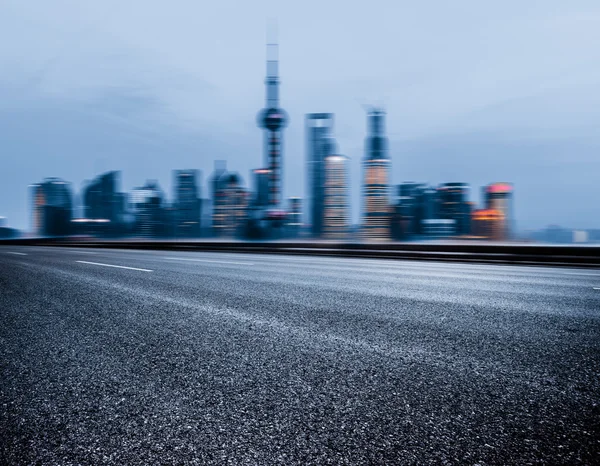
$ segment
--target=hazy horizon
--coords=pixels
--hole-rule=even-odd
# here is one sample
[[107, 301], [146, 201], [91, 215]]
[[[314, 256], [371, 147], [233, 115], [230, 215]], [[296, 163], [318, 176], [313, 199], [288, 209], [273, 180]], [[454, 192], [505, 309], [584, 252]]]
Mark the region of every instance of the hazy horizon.
[[339, 152], [350, 157], [353, 223], [358, 221], [366, 125], [365, 104], [385, 107], [392, 165], [391, 185], [410, 180], [434, 184], [460, 180], [471, 184], [472, 200], [480, 204], [480, 186], [496, 181], [514, 182], [517, 229], [538, 229], [553, 223], [572, 228], [600, 228], [600, 155], [600, 100], [597, 90], [600, 79], [600, 5], [595, 2], [503, 2], [495, 6], [473, 1], [417, 3], [378, 1], [352, 6], [340, 1], [287, 4], [280, 2], [222, 2], [205, 6], [189, 0], [168, 4], [137, 1], [84, 4], [68, 0], [36, 5], [10, 0], [0, 4], [0, 133], [2, 168], [0, 181], [0, 216], [6, 216], [11, 227], [29, 229], [28, 185], [55, 176], [71, 182], [76, 195], [84, 182], [107, 170], [121, 170], [121, 189], [126, 192], [150, 179], [156, 179], [168, 198], [172, 198], [172, 169], [195, 168], [202, 171], [202, 197], [208, 197], [207, 182], [215, 160], [227, 160], [227, 169], [238, 172], [250, 188], [249, 170], [263, 166], [262, 132], [256, 125], [256, 115], [264, 105], [265, 31], [268, 17], [277, 20], [280, 49], [281, 103], [291, 118], [284, 135], [283, 196], [306, 196], [304, 114], [327, 111], [336, 114], [334, 131]]

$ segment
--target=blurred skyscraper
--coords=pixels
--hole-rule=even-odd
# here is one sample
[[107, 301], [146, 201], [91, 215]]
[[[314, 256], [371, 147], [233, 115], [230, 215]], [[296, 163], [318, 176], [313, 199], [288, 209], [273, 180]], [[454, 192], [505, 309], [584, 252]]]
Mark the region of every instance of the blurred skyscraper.
[[390, 217], [389, 184], [390, 161], [387, 151], [388, 142], [385, 133], [385, 112], [380, 109], [372, 109], [368, 114], [368, 131], [366, 141], [364, 168], [364, 181], [362, 223], [362, 235], [364, 240], [386, 240], [390, 238]]
[[306, 115], [305, 122], [307, 155], [308, 185], [308, 189], [307, 193], [309, 220], [311, 228], [311, 235], [315, 237], [323, 236], [324, 214], [325, 172], [325, 158], [335, 153], [335, 144], [332, 136], [332, 132], [334, 120], [333, 114], [329, 113], [314, 113]]
[[163, 212], [164, 195], [156, 180], [148, 180], [144, 186], [135, 188], [132, 190], [130, 198], [131, 206], [134, 216], [134, 233], [138, 236], [146, 238], [150, 238], [162, 236], [165, 234], [166, 223], [165, 212]]
[[513, 197], [514, 189], [512, 183], [500, 182], [487, 185], [484, 189], [485, 209], [490, 209], [498, 211], [502, 213], [503, 221], [503, 225], [501, 235], [503, 240], [509, 239], [514, 235]]
[[174, 170], [175, 200], [174, 204], [175, 228], [175, 233], [177, 237], [197, 237], [200, 235], [201, 215], [200, 181], [201, 173], [197, 170], [188, 169], [190, 170]]
[[236, 173], [217, 170], [213, 176], [212, 182], [213, 186], [213, 231], [216, 236], [227, 237], [234, 237], [243, 235], [247, 219], [249, 195], [246, 189], [243, 188], [241, 177]]
[[212, 210], [212, 225], [213, 233], [217, 233], [219, 227], [218, 226], [221, 222], [219, 208], [220, 200], [224, 187], [224, 176], [227, 172], [226, 167], [226, 162], [222, 160], [216, 160], [214, 163], [214, 171], [210, 178], [209, 185], [210, 183]]
[[288, 212], [286, 217], [287, 233], [288, 236], [294, 238], [299, 236], [302, 228], [302, 199], [299, 197], [290, 197], [288, 200]]
[[470, 187], [468, 183], [455, 182], [441, 184], [438, 188], [438, 210], [440, 219], [454, 220], [455, 230], [454, 235], [467, 235], [471, 233], [471, 205], [468, 200], [469, 198]]
[[71, 224], [73, 204], [70, 184], [58, 178], [46, 178], [42, 183], [31, 186], [33, 231], [36, 235], [43, 236], [60, 236], [69, 235], [73, 229]]
[[481, 209], [479, 210], [475, 210], [472, 215], [472, 232], [474, 236], [497, 241], [506, 240], [505, 217], [502, 211], [494, 209]]
[[267, 76], [265, 81], [266, 89], [266, 104], [264, 109], [259, 112], [258, 119], [259, 126], [265, 130], [264, 134], [265, 140], [265, 158], [266, 166], [269, 171], [269, 204], [270, 208], [276, 211], [281, 209], [281, 202], [282, 188], [281, 184], [282, 178], [282, 146], [283, 130], [287, 123], [288, 118], [284, 110], [279, 107], [279, 83], [278, 56], [278, 44], [271, 43], [267, 45]]
[[324, 186], [324, 215], [323, 236], [328, 239], [344, 239], [348, 236], [349, 222], [349, 213], [348, 192], [349, 188], [348, 175], [348, 157], [341, 155], [329, 155], [325, 157], [324, 164], [325, 179]]
[[394, 231], [393, 238], [397, 240], [405, 240], [413, 238], [416, 235], [422, 234], [423, 230], [423, 220], [433, 218], [432, 206], [428, 205], [428, 201], [434, 203], [435, 199], [428, 198], [427, 194], [428, 186], [422, 183], [410, 182], [404, 182], [396, 187], [396, 194], [393, 227]]
[[269, 187], [270, 171], [267, 169], [254, 169], [252, 173], [255, 191], [254, 192], [253, 206], [261, 208], [267, 207], [269, 202]]
[[118, 188], [120, 172], [116, 171], [112, 171], [100, 175], [90, 182], [83, 189], [82, 197], [83, 207], [83, 218], [78, 218], [74, 220], [77, 226], [77, 231], [81, 233], [102, 236], [106, 235], [111, 236], [125, 233], [124, 218], [126, 206], [125, 197], [124, 193], [118, 192]]
[[117, 188], [119, 172], [113, 171], [100, 175], [86, 186], [83, 191], [84, 217], [88, 219], [104, 219], [110, 222], [117, 222], [121, 213], [121, 209], [119, 203], [120, 199], [117, 192]]

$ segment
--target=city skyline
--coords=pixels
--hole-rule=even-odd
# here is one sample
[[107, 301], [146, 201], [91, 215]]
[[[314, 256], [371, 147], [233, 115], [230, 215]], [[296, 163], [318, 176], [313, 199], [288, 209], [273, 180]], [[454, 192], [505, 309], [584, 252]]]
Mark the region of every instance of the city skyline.
[[[306, 172], [309, 179], [317, 172], [322, 179], [316, 185], [322, 187], [321, 202], [312, 201], [302, 210], [303, 197], [287, 197], [288, 209], [281, 200], [277, 204], [280, 212], [271, 220], [282, 219], [283, 211], [302, 229], [296, 228], [295, 236], [329, 239], [347, 239], [344, 229], [356, 229], [355, 239], [388, 241], [424, 239], [436, 237], [478, 235], [497, 240], [532, 238], [543, 230], [516, 230], [514, 214], [514, 183], [498, 181], [481, 186], [480, 206], [471, 197], [471, 185], [463, 182], [447, 182], [434, 185], [409, 181], [396, 182], [388, 177], [389, 163], [384, 110], [372, 106], [367, 112], [363, 175], [360, 188], [361, 218], [355, 224], [342, 211], [350, 207], [344, 197], [355, 190], [346, 175], [348, 157], [340, 154], [332, 131], [334, 114], [307, 114], [305, 132], [307, 149]], [[161, 232], [155, 231], [144, 222], [149, 230], [141, 236], [206, 236], [206, 228], [213, 231], [207, 235], [250, 237], [245, 229], [251, 212], [264, 212], [258, 216], [267, 220], [273, 191], [272, 170], [263, 168], [252, 169], [247, 184], [237, 172], [226, 170], [227, 161], [215, 160], [213, 173], [204, 180], [199, 169], [173, 169], [172, 195], [166, 195], [156, 178], [146, 180], [144, 186], [131, 188], [128, 192], [116, 191], [121, 170], [113, 170], [97, 174], [92, 180], [85, 180], [80, 190], [72, 189], [72, 182], [58, 177], [45, 177], [41, 182], [29, 184], [31, 226], [21, 231], [30, 233], [58, 235], [87, 231], [95, 235], [105, 235], [107, 231], [93, 226], [94, 222], [110, 222], [119, 230], [122, 220], [116, 220], [115, 215], [135, 215], [139, 204], [135, 197], [149, 189], [156, 190], [162, 215], [173, 216], [151, 221], [162, 228]], [[40, 225], [37, 192], [44, 186], [66, 186], [69, 193], [69, 220], [74, 223], [72, 232], [66, 225], [56, 230], [52, 222], [48, 230]], [[229, 226], [220, 225], [224, 210], [219, 205], [220, 190], [236, 194], [226, 201], [235, 211]], [[332, 221], [337, 225], [335, 235], [321, 227], [315, 230], [314, 220], [327, 224]], [[336, 177], [336, 201], [331, 205], [333, 191], [327, 191], [331, 176]], [[397, 215], [402, 219], [422, 223], [424, 230], [404, 223], [395, 225]], [[426, 215], [413, 210], [420, 203], [422, 194], [427, 200]], [[386, 162], [381, 173], [372, 172], [371, 163]], [[333, 175], [331, 164], [342, 162], [344, 167], [338, 174]], [[265, 145], [265, 161], [272, 164], [270, 144]], [[324, 159], [315, 173], [315, 154]], [[90, 201], [90, 191], [96, 187], [98, 199]], [[267, 106], [259, 115], [269, 114], [276, 108]], [[328, 210], [327, 205], [340, 206], [342, 210]], [[276, 192], [281, 193], [281, 184], [275, 180]], [[551, 224], [546, 226], [547, 232], [559, 226]], [[412, 191], [408, 198], [401, 192], [407, 189]], [[208, 192], [204, 198], [202, 188], [206, 183]], [[374, 212], [377, 219], [375, 224], [369, 219]], [[325, 130], [315, 137], [314, 129]], [[190, 231], [180, 235], [182, 226]], [[378, 231], [374, 234], [368, 233], [373, 226]], [[89, 215], [94, 208], [100, 215]], [[121, 214], [113, 209], [120, 204]], [[123, 230], [124, 235], [137, 234]], [[313, 190], [314, 180], [307, 191]], [[193, 197], [185, 193], [193, 190]], [[190, 229], [189, 222], [196, 225]], [[289, 223], [290, 218], [280, 225]]]
[[[437, 11], [459, 22], [450, 29], [418, 8], [383, 3], [391, 19], [380, 17], [379, 32], [369, 25], [352, 39], [340, 29], [340, 24], [357, 25], [357, 14], [329, 6], [309, 20], [320, 34], [316, 39], [295, 27], [290, 18], [307, 14], [281, 6], [277, 10], [282, 50], [282, 96], [291, 121], [284, 143], [284, 199], [293, 196], [307, 198], [303, 115], [321, 111], [335, 113], [337, 142], [349, 159], [352, 223], [358, 223], [364, 114], [361, 104], [382, 103], [388, 113], [392, 186], [408, 179], [436, 184], [448, 181], [465, 181], [475, 188], [497, 180], [511, 180], [517, 192], [516, 222], [519, 229], [533, 229], [555, 224], [576, 228], [597, 228], [600, 208], [593, 200], [600, 197], [593, 175], [600, 170], [600, 143], [594, 129], [598, 105], [584, 94], [596, 85], [597, 70], [585, 68], [597, 52], [590, 48], [598, 17], [592, 5], [558, 6], [556, 15], [508, 2], [501, 11], [465, 2], [471, 14], [467, 21], [440, 4]], [[109, 7], [94, 6], [88, 14], [73, 3], [61, 2], [62, 18], [9, 1], [4, 8], [2, 36], [11, 47], [0, 51], [0, 62], [9, 71], [0, 82], [4, 109], [0, 116], [4, 167], [0, 193], [0, 216], [7, 216], [9, 225], [26, 230], [28, 218], [26, 185], [51, 175], [70, 180], [78, 191], [84, 181], [110, 170], [122, 170], [124, 189], [142, 185], [146, 179], [157, 179], [165, 192], [172, 193], [171, 168], [193, 168], [209, 174], [214, 159], [223, 159], [249, 183], [248, 173], [262, 164], [262, 138], [255, 126], [256, 110], [263, 106], [265, 4], [247, 11], [242, 25], [221, 8], [207, 9], [203, 23], [207, 29], [198, 31], [178, 12], [159, 20], [160, 6], [148, 6], [139, 21], [145, 25], [165, 23], [172, 33], [177, 23], [199, 49], [193, 53], [182, 35], [175, 34], [159, 46], [139, 28], [126, 38], [122, 33], [136, 10], [124, 8], [112, 16]], [[460, 72], [443, 81], [432, 79], [445, 59], [441, 36], [451, 45]], [[425, 38], [415, 27], [397, 28], [408, 21], [439, 28], [429, 44], [414, 40]], [[240, 27], [238, 35], [208, 27], [220, 18]], [[483, 49], [458, 30], [458, 23], [487, 40]], [[26, 41], [19, 33], [19, 27], [32, 23], [39, 26]], [[75, 28], [67, 22], [75, 9], [83, 24]], [[151, 58], [142, 53], [151, 45], [157, 45]], [[482, 205], [479, 191], [475, 189], [471, 200]], [[166, 59], [166, 50], [175, 51], [172, 62]], [[519, 40], [528, 47], [517, 55]], [[203, 66], [188, 65], [200, 56]], [[406, 44], [396, 55], [394, 43]], [[378, 11], [364, 11], [365, 21]], [[195, 8], [186, 4], [188, 17]], [[478, 52], [489, 58], [481, 63]], [[507, 75], [502, 64], [512, 67]], [[346, 50], [353, 49], [351, 61]], [[491, 25], [489, 34], [481, 30]]]

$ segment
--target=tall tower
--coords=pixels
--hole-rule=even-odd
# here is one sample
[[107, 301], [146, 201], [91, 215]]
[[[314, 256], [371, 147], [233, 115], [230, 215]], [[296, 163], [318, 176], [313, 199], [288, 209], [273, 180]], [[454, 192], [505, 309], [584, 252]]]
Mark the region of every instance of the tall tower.
[[368, 240], [386, 240], [390, 238], [390, 225], [389, 180], [390, 162], [387, 151], [387, 139], [384, 126], [385, 112], [376, 108], [369, 111], [368, 116], [368, 133], [366, 141], [364, 168], [364, 197], [362, 227], [363, 239]]
[[485, 208], [488, 209], [493, 209], [502, 213], [504, 218], [504, 224], [502, 234], [502, 239], [510, 239], [514, 233], [513, 200], [514, 187], [513, 187], [512, 183], [504, 182], [499, 182], [490, 184], [484, 188]]
[[341, 240], [346, 238], [349, 226], [348, 191], [349, 186], [347, 164], [348, 166], [348, 158], [342, 155], [330, 155], [325, 158], [324, 209], [324, 226], [323, 224], [324, 236], [328, 239], [334, 239]]
[[471, 206], [468, 202], [470, 188], [469, 184], [460, 182], [450, 182], [442, 184], [438, 188], [438, 203], [440, 219], [445, 219], [454, 220], [454, 235], [466, 235], [470, 233], [471, 227]]
[[309, 221], [311, 226], [311, 233], [313, 237], [319, 237], [323, 235], [324, 216], [325, 176], [325, 158], [336, 153], [335, 142], [332, 136], [332, 132], [334, 121], [334, 116], [330, 113], [312, 113], [306, 115], [305, 126], [306, 132], [306, 136], [308, 180]]
[[176, 236], [191, 237], [199, 236], [201, 224], [201, 199], [199, 182], [201, 175], [198, 170], [190, 169], [186, 170], [173, 170], [174, 177], [176, 214]]
[[279, 87], [278, 64], [278, 44], [270, 42], [267, 46], [267, 74], [265, 82], [266, 88], [266, 107], [258, 113], [258, 125], [265, 130], [265, 156], [266, 168], [270, 171], [269, 176], [269, 194], [268, 204], [271, 209], [279, 209], [280, 207], [282, 192], [281, 180], [282, 162], [282, 137], [283, 129], [286, 125], [288, 120], [286, 112], [279, 107]]

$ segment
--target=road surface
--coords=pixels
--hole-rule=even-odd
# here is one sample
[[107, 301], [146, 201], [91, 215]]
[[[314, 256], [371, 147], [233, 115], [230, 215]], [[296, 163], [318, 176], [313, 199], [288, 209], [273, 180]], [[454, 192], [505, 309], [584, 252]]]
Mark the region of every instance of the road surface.
[[593, 464], [600, 455], [600, 270], [457, 264], [450, 263], [215, 253], [105, 250], [29, 247], [0, 247], [0, 464], [366, 464]]

